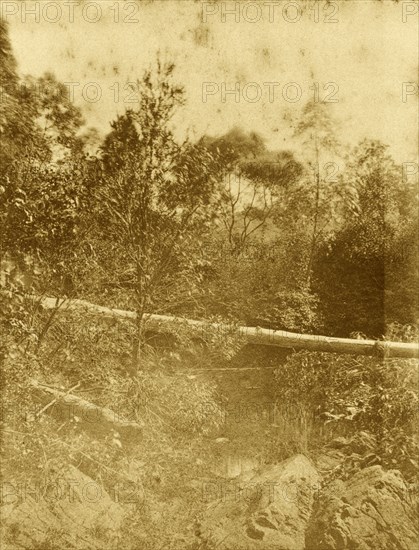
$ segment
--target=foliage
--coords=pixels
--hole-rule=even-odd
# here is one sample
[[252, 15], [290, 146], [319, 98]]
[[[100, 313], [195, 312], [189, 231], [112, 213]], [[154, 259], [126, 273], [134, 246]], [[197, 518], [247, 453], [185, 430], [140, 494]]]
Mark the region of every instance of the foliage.
[[217, 138], [205, 136], [199, 141], [213, 154], [215, 161], [215, 168], [223, 189], [220, 207], [220, 216], [229, 246], [231, 254], [241, 253], [248, 243], [252, 235], [265, 227], [274, 209], [275, 204], [286, 193], [302, 172], [302, 166], [294, 158], [293, 154], [287, 151], [268, 151], [263, 139], [256, 133], [245, 134], [240, 128], [235, 127], [230, 131]]
[[[183, 358], [171, 351], [147, 349], [147, 368], [133, 378], [127, 377], [124, 367], [124, 349], [129, 343], [129, 334], [133, 327], [127, 323], [120, 326], [108, 320], [99, 323], [93, 317], [89, 322], [81, 315], [63, 311], [45, 335], [40, 346], [35, 346], [49, 318], [49, 312], [36, 310], [32, 321], [29, 314], [29, 302], [16, 301], [16, 306], [10, 303], [11, 296], [3, 295], [10, 307], [4, 311], [2, 330], [8, 337], [7, 343], [21, 340], [19, 347], [9, 349], [3, 362], [2, 383], [3, 473], [8, 482], [43, 491], [51, 482], [54, 472], [72, 464], [94, 480], [113, 498], [121, 502], [137, 519], [123, 538], [125, 548], [137, 541], [146, 533], [149, 541], [173, 537], [174, 529], [180, 533], [185, 530], [185, 521], [193, 521], [193, 516], [200, 508], [200, 488], [187, 487], [193, 471], [198, 472], [197, 453], [202, 454], [201, 436], [216, 430], [221, 418], [217, 403], [217, 392], [214, 384], [207, 383], [188, 373], [184, 366], [198, 360]], [[31, 382], [35, 378], [53, 386], [66, 388], [78, 381], [82, 384], [76, 392], [93, 403], [108, 407], [123, 418], [140, 422], [144, 427], [143, 444], [132, 449], [121, 445], [111, 434], [104, 440], [98, 440], [82, 432], [76, 418], [70, 416], [63, 422], [50, 418], [46, 412], [39, 415], [40, 407], [33, 397]], [[167, 506], [166, 517], [170, 519], [165, 529], [155, 530], [155, 514]], [[27, 348], [31, 333], [36, 335], [35, 341]], [[26, 326], [32, 326], [29, 334]], [[139, 509], [142, 520], [138, 521]]]
[[25, 262], [38, 263], [38, 282], [38, 289], [53, 286], [64, 294], [68, 293], [62, 278], [70, 278], [71, 264], [76, 254], [82, 211], [86, 204], [83, 145], [78, 133], [83, 122], [80, 110], [71, 103], [68, 89], [51, 74], [46, 74], [38, 78], [27, 77], [20, 80], [7, 35], [7, 25], [2, 21], [0, 29], [0, 39], [3, 44], [1, 82], [4, 92], [2, 96], [0, 134], [3, 146], [0, 161], [0, 256], [8, 255], [21, 272], [25, 272]]
[[[344, 178], [357, 200], [348, 202], [344, 225], [320, 250], [315, 263], [315, 288], [320, 298], [328, 332], [339, 335], [346, 335], [353, 331], [361, 331], [369, 336], [382, 338], [386, 331], [386, 326], [392, 322], [416, 323], [416, 292], [418, 272], [414, 265], [417, 258], [417, 225], [417, 211], [414, 185], [402, 180], [402, 171], [387, 153], [384, 145], [378, 142], [365, 141], [354, 151], [352, 163], [348, 163], [348, 171]], [[406, 280], [402, 285], [399, 280]]]
[[168, 275], [184, 277], [190, 265], [185, 250], [194, 238], [194, 228], [207, 224], [212, 216], [210, 209], [214, 201], [216, 183], [211, 172], [212, 159], [208, 152], [200, 146], [189, 143], [177, 144], [169, 123], [175, 109], [183, 104], [183, 89], [170, 81], [174, 66], [169, 64], [163, 66], [158, 61], [156, 74], [147, 71], [138, 83], [139, 108], [135, 111], [129, 111], [115, 122], [111, 134], [107, 136], [103, 146], [104, 168], [100, 186], [96, 190], [97, 206], [96, 210], [98, 234], [97, 239], [104, 243], [112, 243], [122, 257], [119, 269], [131, 285], [131, 296], [137, 315], [137, 329], [133, 345], [133, 365], [137, 364], [142, 343], [142, 328], [143, 316], [147, 309], [153, 310], [160, 288], [167, 288]]
[[211, 272], [204, 279], [206, 292], [203, 299], [205, 307], [205, 315], [211, 314], [228, 315], [246, 325], [295, 331], [310, 331], [321, 328], [321, 320], [317, 313], [317, 299], [305, 286], [303, 281], [299, 281], [302, 266], [300, 254], [294, 254], [293, 243], [298, 239], [290, 237], [289, 243], [285, 240], [268, 242], [252, 241], [239, 253], [232, 255], [223, 246], [223, 242], [219, 243], [218, 251], [210, 261]]
[[360, 432], [370, 432], [377, 441], [374, 451], [386, 466], [400, 469], [409, 479], [418, 473], [416, 455], [418, 444], [416, 428], [418, 419], [418, 379], [414, 360], [361, 358], [347, 357], [324, 353], [300, 352], [292, 356], [276, 374], [277, 382], [277, 393], [279, 401], [302, 406], [320, 425], [331, 423], [335, 434], [354, 435]]
[[333, 119], [330, 112], [330, 105], [313, 101], [309, 101], [305, 106], [299, 120], [295, 122], [294, 135], [300, 141], [306, 162], [304, 178], [302, 179], [307, 195], [305, 202], [310, 204], [304, 209], [304, 213], [309, 222], [310, 233], [310, 250], [306, 270], [306, 285], [311, 288], [313, 264], [316, 252], [320, 244], [325, 241], [336, 216], [336, 197], [339, 197], [339, 192], [336, 192], [336, 180], [328, 181], [327, 165], [335, 166], [335, 163], [330, 161], [338, 154], [339, 145], [335, 136], [335, 129], [336, 123]]

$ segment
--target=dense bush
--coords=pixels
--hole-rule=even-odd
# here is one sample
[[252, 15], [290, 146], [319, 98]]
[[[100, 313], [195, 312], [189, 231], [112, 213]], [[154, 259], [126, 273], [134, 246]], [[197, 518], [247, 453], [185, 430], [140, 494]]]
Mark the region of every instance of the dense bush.
[[[313, 418], [319, 427], [330, 424], [333, 428], [330, 433], [337, 435], [353, 436], [361, 432], [370, 432], [376, 442], [374, 451], [385, 466], [400, 469], [409, 479], [418, 474], [417, 453], [419, 449], [418, 444], [417, 424], [419, 419], [418, 412], [418, 376], [415, 360], [362, 358], [323, 353], [300, 352], [291, 356], [276, 374], [278, 401], [300, 407]], [[326, 441], [312, 441], [312, 446]]]

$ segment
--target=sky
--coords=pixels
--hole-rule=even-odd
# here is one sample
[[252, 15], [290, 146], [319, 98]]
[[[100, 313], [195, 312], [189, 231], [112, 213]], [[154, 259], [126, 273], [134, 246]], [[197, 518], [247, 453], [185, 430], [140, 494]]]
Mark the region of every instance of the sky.
[[342, 142], [353, 145], [365, 138], [379, 139], [390, 146], [390, 150], [398, 162], [417, 162], [418, 82], [418, 2], [395, 3], [389, 0], [351, 0], [310, 3], [284, 0], [251, 2], [175, 0], [107, 1], [52, 1], [22, 2], [1, 0], [2, 16], [9, 21], [12, 44], [21, 74], [39, 76], [48, 70], [72, 89], [75, 103], [81, 107], [88, 126], [93, 126], [103, 133], [109, 130], [109, 122], [128, 107], [136, 107], [127, 84], [140, 78], [144, 70], [155, 63], [157, 53], [176, 64], [175, 79], [185, 87], [187, 103], [173, 120], [179, 134], [194, 137], [223, 134], [234, 126], [241, 126], [248, 131], [258, 131], [266, 140], [269, 148], [296, 150], [300, 144], [292, 137], [293, 126], [307, 100], [327, 100], [327, 107], [336, 121], [336, 134]]

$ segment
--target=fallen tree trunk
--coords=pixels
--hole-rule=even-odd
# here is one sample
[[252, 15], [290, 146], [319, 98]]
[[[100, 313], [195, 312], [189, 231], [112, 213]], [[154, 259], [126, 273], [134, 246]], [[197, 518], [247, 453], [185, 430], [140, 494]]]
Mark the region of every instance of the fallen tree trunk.
[[[148, 329], [163, 333], [177, 324], [183, 324], [195, 329], [204, 337], [206, 332], [217, 330], [229, 332], [234, 331], [243, 338], [248, 344], [267, 345], [296, 350], [304, 350], [345, 354], [385, 357], [414, 358], [419, 358], [419, 343], [408, 343], [372, 340], [362, 340], [295, 333], [285, 331], [265, 329], [257, 327], [233, 327], [226, 325], [162, 315], [148, 314], [145, 317]], [[78, 311], [82, 310], [89, 314], [99, 315], [112, 318], [130, 319], [134, 320], [136, 316], [135, 312], [99, 306], [82, 300], [68, 300], [67, 306], [61, 307], [60, 311], [74, 310]], [[62, 300], [58, 301], [54, 298], [44, 298], [41, 302], [43, 307], [47, 309], [53, 309], [62, 305]]]
[[80, 397], [73, 395], [68, 392], [61, 391], [42, 384], [34, 380], [32, 383], [33, 392], [37, 400], [43, 408], [38, 414], [47, 413], [63, 423], [76, 422], [79, 427], [88, 432], [93, 436], [98, 438], [109, 437], [115, 432], [119, 434], [121, 441], [128, 443], [136, 443], [141, 440], [142, 432], [142, 426], [136, 422], [125, 420], [123, 416], [107, 408], [98, 406]]

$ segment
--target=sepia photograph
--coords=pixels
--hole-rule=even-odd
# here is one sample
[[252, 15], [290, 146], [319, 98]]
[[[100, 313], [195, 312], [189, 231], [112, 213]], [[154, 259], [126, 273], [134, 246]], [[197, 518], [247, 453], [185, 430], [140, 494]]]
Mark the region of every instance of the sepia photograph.
[[0, 550], [419, 550], [419, 2], [399, 0], [0, 0]]

